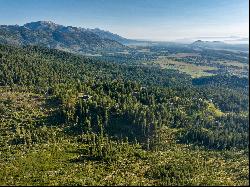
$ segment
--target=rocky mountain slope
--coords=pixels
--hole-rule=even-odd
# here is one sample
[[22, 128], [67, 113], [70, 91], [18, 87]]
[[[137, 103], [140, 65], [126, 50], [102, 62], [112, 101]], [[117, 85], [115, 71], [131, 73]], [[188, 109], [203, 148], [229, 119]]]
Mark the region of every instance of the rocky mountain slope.
[[101, 37], [97, 34], [89, 29], [78, 28], [76, 27], [59, 25], [49, 21], [40, 21], [24, 24], [23, 26], [15, 25], [0, 25], [0, 43], [4, 44], [19, 45], [38, 45], [62, 50], [71, 52], [84, 53], [94, 51], [109, 51], [123, 49], [126, 47], [118, 42], [114, 40], [110, 39], [106, 37]]

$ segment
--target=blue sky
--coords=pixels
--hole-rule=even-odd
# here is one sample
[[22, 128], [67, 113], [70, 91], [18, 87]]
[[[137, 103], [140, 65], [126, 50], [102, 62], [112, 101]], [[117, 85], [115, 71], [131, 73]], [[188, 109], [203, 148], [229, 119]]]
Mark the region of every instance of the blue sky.
[[43, 20], [52, 21], [59, 24], [75, 26], [79, 27], [96, 28], [96, 27], [113, 32], [125, 37], [139, 39], [162, 40], [173, 40], [182, 38], [203, 37], [242, 36], [248, 36], [249, 30], [249, 4], [248, 0], [0, 0], [0, 24], [16, 24], [21, 25], [28, 22]]

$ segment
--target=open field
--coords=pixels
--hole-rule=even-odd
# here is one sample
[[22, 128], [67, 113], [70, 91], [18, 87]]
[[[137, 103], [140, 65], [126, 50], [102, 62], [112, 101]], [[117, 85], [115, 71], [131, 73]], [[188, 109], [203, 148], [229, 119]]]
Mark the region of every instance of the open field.
[[245, 67], [245, 69], [249, 70], [249, 65], [247, 64], [242, 63], [235, 61], [215, 61], [215, 63], [222, 64], [220, 65], [231, 67], [241, 68], [244, 69]]
[[192, 57], [201, 56], [199, 54], [195, 53], [175, 53], [177, 54], [173, 54], [169, 55], [169, 57], [182, 58], [188, 57]]
[[162, 68], [171, 69], [175, 69], [185, 73], [189, 74], [193, 77], [209, 76], [214, 74], [206, 72], [207, 71], [213, 70], [217, 70], [217, 68], [216, 67], [204, 66], [198, 66], [193, 64], [189, 64], [184, 62], [175, 61], [171, 59], [165, 58], [158, 58], [158, 59], [153, 62], [153, 63], [158, 65]]

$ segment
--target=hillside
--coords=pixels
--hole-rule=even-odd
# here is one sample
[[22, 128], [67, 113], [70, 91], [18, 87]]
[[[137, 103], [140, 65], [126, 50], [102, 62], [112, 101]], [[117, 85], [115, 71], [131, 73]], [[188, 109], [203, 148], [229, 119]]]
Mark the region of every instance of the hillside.
[[16, 47], [4, 45], [0, 45], [0, 138], [0, 150], [1, 154], [0, 165], [0, 185], [249, 185], [248, 152], [249, 138], [249, 104], [248, 79], [234, 76], [224, 75], [196, 78], [192, 78], [188, 75], [177, 71], [137, 65], [127, 65], [115, 63], [109, 63], [57, 50], [34, 46]]
[[239, 51], [248, 52], [249, 50], [249, 44], [230, 44], [219, 41], [206, 41], [198, 40], [188, 45], [192, 48], [197, 49], [197, 48], [204, 49], [215, 49], [226, 50]]
[[101, 29], [96, 28], [94, 29], [88, 29], [89, 31], [94, 33], [98, 35], [100, 38], [113, 40], [123, 44], [129, 44], [132, 40], [127, 39], [116, 34], [112, 33], [108, 31], [101, 30]]
[[119, 51], [119, 49], [124, 49], [125, 47], [117, 41], [109, 39], [105, 37], [101, 37], [93, 32], [89, 30], [75, 27], [58, 25], [52, 22], [46, 21], [40, 21], [28, 23], [22, 26], [14, 25], [0, 25], [0, 43], [4, 44], [21, 45], [37, 45], [72, 52], [79, 53], [83, 53], [83, 54], [94, 51], [96, 52], [101, 51]]

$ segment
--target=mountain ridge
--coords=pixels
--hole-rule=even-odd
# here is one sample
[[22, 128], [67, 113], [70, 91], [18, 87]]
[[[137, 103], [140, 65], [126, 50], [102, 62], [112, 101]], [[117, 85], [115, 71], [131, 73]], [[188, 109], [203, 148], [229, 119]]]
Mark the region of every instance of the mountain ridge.
[[194, 49], [218, 49], [229, 50], [233, 50], [248, 51], [248, 44], [232, 44], [226, 43], [222, 41], [207, 41], [201, 40], [197, 40], [193, 42], [188, 46]]
[[82, 54], [93, 54], [109, 52], [121, 52], [125, 50], [128, 50], [130, 45], [141, 46], [160, 46], [179, 45], [183, 45], [189, 48], [201, 50], [204, 49], [215, 49], [248, 51], [248, 44], [230, 44], [219, 41], [209, 41], [197, 40], [189, 44], [174, 42], [168, 42], [160, 41], [162, 42], [129, 39], [113, 33], [109, 31], [103, 30], [99, 28], [94, 28], [94, 29], [60, 25], [51, 21], [37, 21], [33, 22], [27, 23], [21, 26], [17, 25], [0, 25], [0, 43], [4, 44], [17, 45], [39, 45], [45, 47], [62, 50], [64, 51]]
[[84, 53], [88, 52], [108, 50], [109, 51], [122, 49], [127, 48], [122, 44], [112, 39], [101, 37], [87, 29], [69, 26], [65, 26], [54, 23], [50, 21], [39, 21], [35, 22], [27, 23], [22, 26], [16, 25], [0, 25], [0, 43], [6, 44], [17, 45], [39, 45], [71, 52], [80, 53]]

